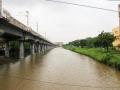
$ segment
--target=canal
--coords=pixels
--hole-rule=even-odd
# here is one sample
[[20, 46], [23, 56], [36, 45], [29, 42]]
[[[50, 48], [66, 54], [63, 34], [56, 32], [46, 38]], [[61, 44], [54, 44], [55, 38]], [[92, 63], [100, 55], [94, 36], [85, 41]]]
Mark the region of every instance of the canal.
[[25, 59], [17, 61], [17, 62], [0, 65], [0, 90], [120, 90], [120, 72], [113, 69], [107, 66], [97, 62], [83, 55], [80, 55], [78, 54], [62, 48], [56, 48], [43, 55], [37, 54], [33, 56], [29, 56]]

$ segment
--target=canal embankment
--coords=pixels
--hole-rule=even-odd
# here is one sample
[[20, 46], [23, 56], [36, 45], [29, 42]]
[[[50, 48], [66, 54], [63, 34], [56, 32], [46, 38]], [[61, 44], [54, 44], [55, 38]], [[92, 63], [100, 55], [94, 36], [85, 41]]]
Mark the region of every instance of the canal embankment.
[[93, 59], [101, 63], [103, 63], [110, 66], [115, 68], [119, 70], [120, 70], [120, 52], [116, 51], [117, 50], [112, 50], [112, 49], [108, 52], [106, 52], [106, 50], [102, 48], [85, 48], [77, 47], [69, 45], [65, 45], [67, 46], [64, 46], [64, 48], [75, 52], [81, 54], [85, 55], [92, 58]]

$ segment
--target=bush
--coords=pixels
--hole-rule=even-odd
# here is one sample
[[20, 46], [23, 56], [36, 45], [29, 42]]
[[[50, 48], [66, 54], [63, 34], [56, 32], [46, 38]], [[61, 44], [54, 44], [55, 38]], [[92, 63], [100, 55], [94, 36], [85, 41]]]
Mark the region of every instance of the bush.
[[106, 55], [102, 57], [101, 61], [102, 63], [111, 65], [110, 61], [112, 57], [113, 56], [109, 53], [106, 54]]
[[119, 71], [120, 69], [120, 63], [115, 63], [115, 69], [116, 67]]

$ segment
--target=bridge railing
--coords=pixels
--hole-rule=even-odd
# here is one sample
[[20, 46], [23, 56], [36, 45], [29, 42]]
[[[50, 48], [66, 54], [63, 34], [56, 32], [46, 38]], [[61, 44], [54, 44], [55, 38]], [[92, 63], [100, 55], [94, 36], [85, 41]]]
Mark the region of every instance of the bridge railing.
[[11, 15], [7, 10], [3, 9], [2, 16], [8, 20], [9, 22], [10, 23], [26, 31], [28, 31], [28, 27], [23, 24], [19, 21], [13, 17]]
[[37, 35], [38, 37], [39, 33], [38, 35], [34, 30], [33, 32], [32, 28], [28, 27], [27, 26], [23, 24], [19, 21], [13, 17], [11, 15], [7, 10], [3, 9], [2, 16], [8, 20], [9, 22], [10, 23], [22, 29], [23, 30], [31, 32], [33, 35]]
[[3, 17], [9, 21], [10, 24], [11, 22], [11, 24], [16, 26], [17, 27], [21, 28], [21, 29], [31, 33], [32, 34], [39, 37], [40, 38], [45, 40], [46, 41], [51, 42], [45, 38], [41, 35], [34, 31], [32, 28], [28, 27], [13, 17], [11, 15], [6, 9], [3, 9], [2, 12], [2, 17]]

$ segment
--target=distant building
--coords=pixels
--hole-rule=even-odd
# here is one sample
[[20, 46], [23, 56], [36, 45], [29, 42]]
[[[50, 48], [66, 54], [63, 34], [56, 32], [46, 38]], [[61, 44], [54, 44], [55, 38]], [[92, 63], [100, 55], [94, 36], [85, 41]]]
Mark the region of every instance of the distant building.
[[56, 42], [55, 44], [62, 47], [64, 44], [63, 42]]
[[114, 27], [116, 28], [113, 28], [112, 32], [116, 38], [114, 42], [113, 41], [113, 46], [117, 48], [120, 48], [120, 32], [119, 27]]

